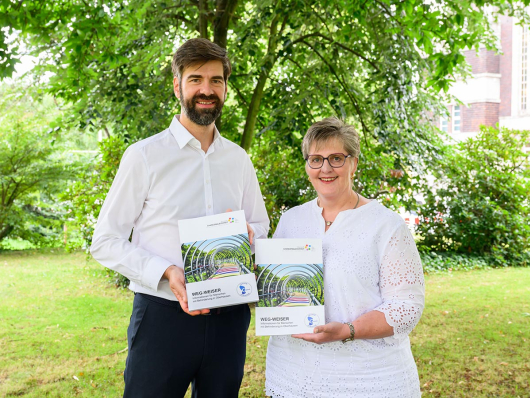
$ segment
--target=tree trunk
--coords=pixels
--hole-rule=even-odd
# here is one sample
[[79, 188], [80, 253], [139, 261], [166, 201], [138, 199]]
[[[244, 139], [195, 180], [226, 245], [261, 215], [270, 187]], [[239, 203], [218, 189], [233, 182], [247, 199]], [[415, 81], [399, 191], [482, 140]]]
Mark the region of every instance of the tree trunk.
[[214, 39], [214, 43], [218, 44], [221, 48], [227, 48], [227, 35], [230, 22], [235, 10], [238, 0], [217, 0], [216, 9], [213, 26]]
[[276, 49], [278, 45], [279, 34], [277, 29], [279, 20], [279, 16], [277, 14], [272, 20], [271, 24], [268, 47], [261, 70], [256, 87], [255, 87], [249, 107], [241, 142], [241, 146], [247, 151], [250, 149], [255, 132], [255, 128], [257, 117], [262, 99], [264, 94], [264, 88], [270, 73], [277, 59], [276, 53]]
[[1, 241], [5, 238], [14, 230], [14, 226], [10, 225], [6, 225], [3, 229], [0, 230], [0, 241]]
[[263, 95], [265, 83], [267, 82], [269, 71], [263, 68], [258, 80], [258, 82], [254, 90], [247, 114], [247, 116], [241, 141], [241, 146], [247, 151], [250, 149], [254, 135], [254, 130], [256, 123], [257, 116]]
[[198, 6], [199, 8], [199, 33], [201, 38], [204, 38], [209, 39], [208, 28], [208, 0], [199, 0]]
[[[237, 4], [237, 0], [217, 0], [216, 9], [213, 26], [214, 42], [223, 48], [227, 49], [227, 37], [229, 25]], [[218, 130], [221, 131], [222, 127], [222, 113], [217, 119], [215, 123]]]

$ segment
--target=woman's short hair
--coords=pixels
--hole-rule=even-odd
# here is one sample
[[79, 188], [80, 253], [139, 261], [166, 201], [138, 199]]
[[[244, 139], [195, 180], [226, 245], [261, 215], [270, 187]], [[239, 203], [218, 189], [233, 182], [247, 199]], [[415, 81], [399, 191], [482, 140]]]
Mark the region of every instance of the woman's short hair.
[[342, 144], [347, 154], [352, 155], [352, 158], [358, 158], [360, 153], [360, 141], [359, 136], [353, 126], [347, 125], [342, 121], [335, 117], [329, 117], [313, 124], [308, 130], [302, 142], [302, 150], [304, 159], [306, 159], [313, 144], [316, 144], [317, 148], [331, 140], [337, 140]]
[[196, 64], [203, 64], [209, 61], [216, 60], [221, 61], [223, 68], [223, 72], [225, 83], [230, 76], [232, 69], [231, 64], [227, 54], [227, 50], [214, 43], [207, 39], [201, 38], [195, 38], [187, 41], [177, 50], [173, 57], [172, 64], [172, 70], [174, 77], [176, 77], [180, 80], [185, 69], [190, 66]]

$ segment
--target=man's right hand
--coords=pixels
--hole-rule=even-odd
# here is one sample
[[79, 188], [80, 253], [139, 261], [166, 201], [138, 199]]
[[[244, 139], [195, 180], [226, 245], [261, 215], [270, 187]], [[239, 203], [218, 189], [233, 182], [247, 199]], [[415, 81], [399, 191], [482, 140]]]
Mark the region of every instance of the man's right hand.
[[190, 312], [188, 308], [184, 273], [183, 269], [174, 265], [170, 265], [165, 271], [162, 278], [168, 279], [170, 288], [179, 302], [183, 311], [190, 315], [194, 316], [197, 315], [207, 314], [211, 311], [208, 309], [204, 309]]

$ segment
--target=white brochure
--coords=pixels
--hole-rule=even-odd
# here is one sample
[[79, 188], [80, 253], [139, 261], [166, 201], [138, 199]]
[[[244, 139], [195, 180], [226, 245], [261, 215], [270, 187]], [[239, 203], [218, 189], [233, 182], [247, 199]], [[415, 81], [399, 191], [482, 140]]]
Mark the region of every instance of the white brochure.
[[184, 268], [189, 309], [194, 310], [215, 308], [258, 301], [257, 290], [255, 276], [253, 272], [252, 258], [244, 211], [236, 211], [192, 219], [179, 220], [179, 231], [182, 244], [181, 246]]
[[256, 252], [256, 261], [258, 269], [258, 278], [257, 282], [259, 298], [255, 311], [256, 319], [256, 335], [285, 335], [301, 333], [312, 333], [314, 328], [325, 323], [324, 300], [324, 285], [322, 243], [321, 239], [258, 239], [255, 244]]

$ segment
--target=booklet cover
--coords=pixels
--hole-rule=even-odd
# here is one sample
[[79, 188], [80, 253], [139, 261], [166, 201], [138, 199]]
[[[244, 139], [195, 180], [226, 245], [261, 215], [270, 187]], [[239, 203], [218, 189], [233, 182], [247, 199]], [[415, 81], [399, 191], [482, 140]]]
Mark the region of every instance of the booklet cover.
[[179, 220], [179, 229], [188, 301], [189, 311], [215, 308], [258, 301], [257, 290], [255, 276], [252, 270], [252, 258], [244, 211], [231, 212], [191, 219]]
[[256, 335], [284, 335], [302, 333], [312, 333], [315, 327], [325, 323], [324, 300], [324, 283], [322, 249], [322, 241], [318, 239], [258, 239], [255, 246], [256, 250], [256, 261], [258, 269], [258, 277], [257, 281], [259, 301], [256, 305]]

